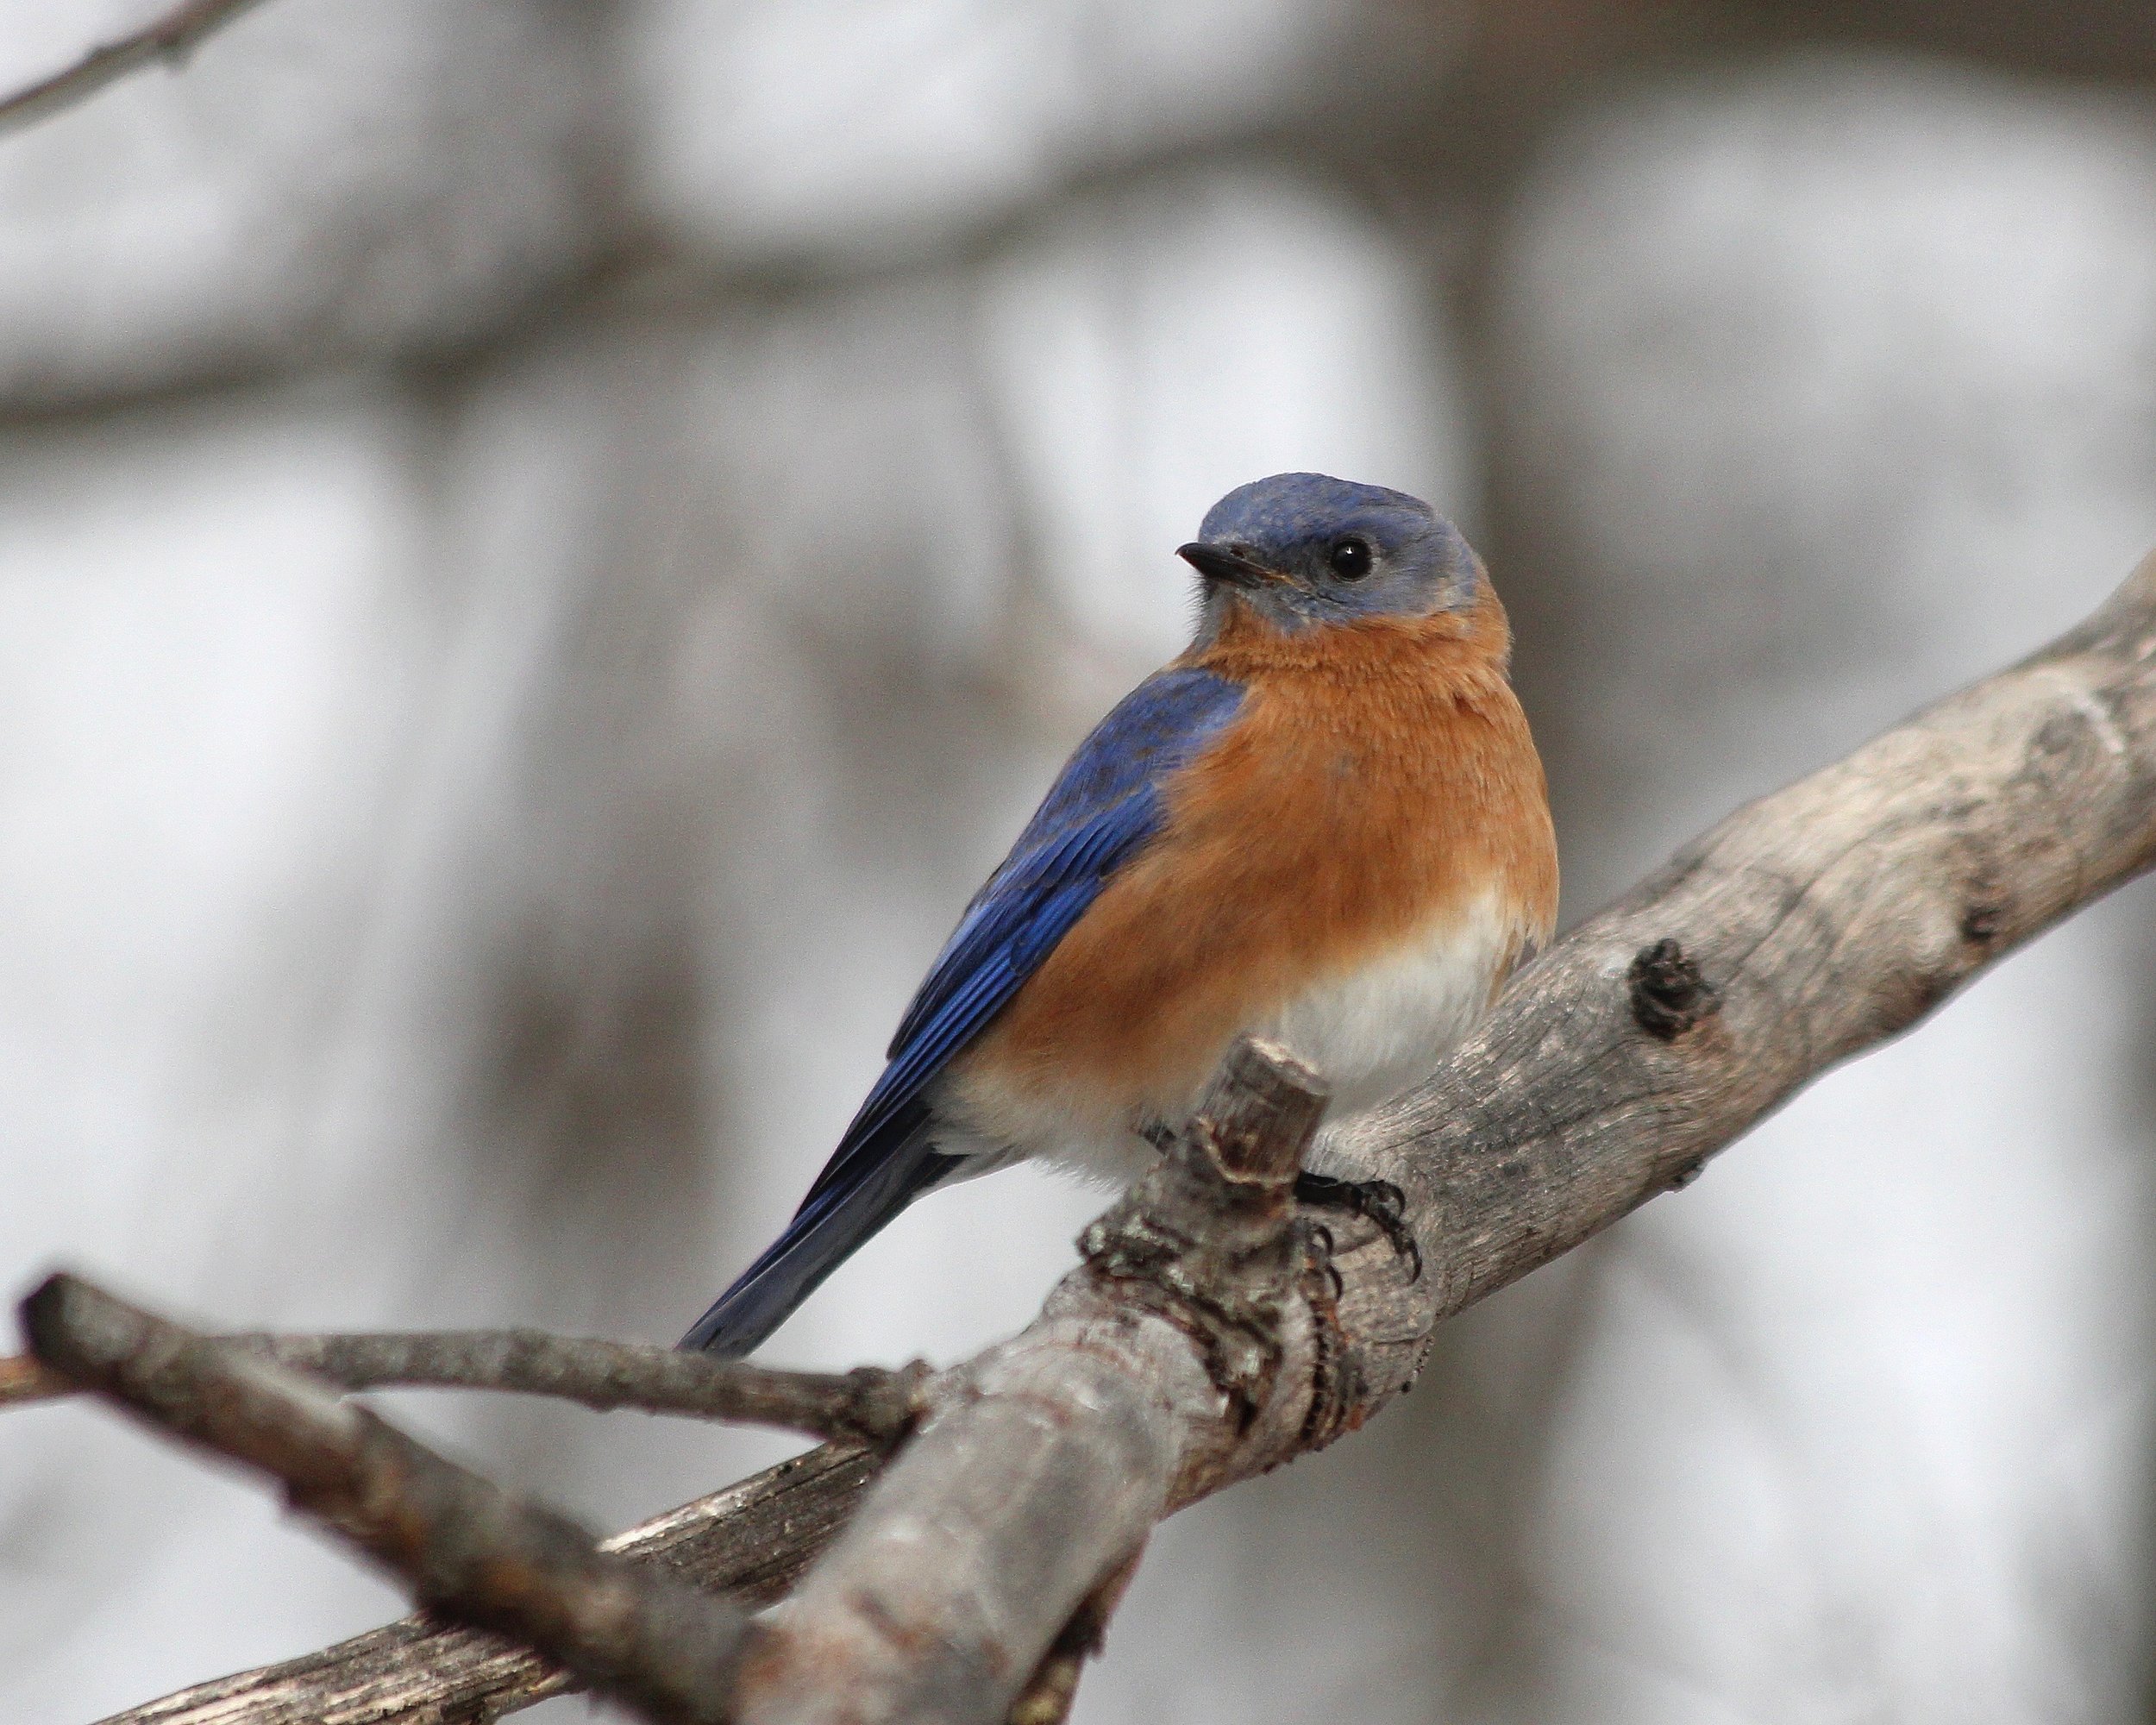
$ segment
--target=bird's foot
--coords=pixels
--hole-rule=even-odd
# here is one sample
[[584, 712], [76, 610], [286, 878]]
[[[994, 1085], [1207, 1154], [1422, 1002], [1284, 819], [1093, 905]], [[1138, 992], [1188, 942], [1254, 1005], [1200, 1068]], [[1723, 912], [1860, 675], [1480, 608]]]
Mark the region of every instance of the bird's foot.
[[1304, 1170], [1297, 1174], [1293, 1194], [1299, 1202], [1322, 1209], [1340, 1210], [1371, 1221], [1408, 1265], [1410, 1283], [1420, 1280], [1422, 1266], [1419, 1245], [1406, 1221], [1404, 1195], [1396, 1185], [1385, 1180], [1350, 1181]]

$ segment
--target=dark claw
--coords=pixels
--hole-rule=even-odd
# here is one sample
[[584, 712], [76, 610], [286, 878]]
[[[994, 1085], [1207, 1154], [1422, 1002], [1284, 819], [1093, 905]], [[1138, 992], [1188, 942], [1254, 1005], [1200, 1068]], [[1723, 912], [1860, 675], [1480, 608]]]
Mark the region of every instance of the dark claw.
[[1344, 1283], [1332, 1259], [1337, 1247], [1332, 1230], [1323, 1223], [1306, 1219], [1301, 1223], [1307, 1242], [1317, 1250], [1320, 1264], [1332, 1286], [1332, 1297], [1337, 1302], [1344, 1294]]
[[1397, 1254], [1407, 1262], [1411, 1283], [1420, 1280], [1423, 1267], [1419, 1245], [1406, 1223], [1404, 1195], [1395, 1183], [1382, 1180], [1346, 1181], [1304, 1170], [1297, 1176], [1294, 1192], [1298, 1201], [1319, 1208], [1343, 1211], [1369, 1220], [1382, 1233]]

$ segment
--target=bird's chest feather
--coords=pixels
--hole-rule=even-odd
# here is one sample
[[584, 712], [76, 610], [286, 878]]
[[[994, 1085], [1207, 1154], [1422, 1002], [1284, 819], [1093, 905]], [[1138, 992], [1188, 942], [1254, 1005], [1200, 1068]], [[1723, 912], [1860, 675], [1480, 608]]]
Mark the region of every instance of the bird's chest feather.
[[1280, 1042], [1327, 1079], [1333, 1113], [1352, 1113], [1374, 1106], [1425, 1076], [1438, 1055], [1462, 1038], [1482, 1016], [1524, 946], [1522, 919], [1494, 889], [1447, 914], [1434, 915], [1407, 938], [1354, 964], [1319, 974], [1271, 1017], [1251, 1027]]
[[1126, 1117], [1133, 1108], [1178, 1120], [1235, 1034], [1254, 1030], [1278, 1035], [1326, 1076], [1342, 1107], [1366, 1106], [1414, 1081], [1478, 1016], [1521, 950], [1547, 937], [1557, 888], [1542, 770], [1502, 670], [1501, 613], [1495, 642], [1460, 630], [1432, 641], [1396, 629], [1317, 650], [1296, 639], [1222, 642], [1199, 660], [1249, 689], [1243, 713], [1217, 744], [1163, 787], [1168, 813], [1160, 835], [1115, 877], [968, 1059], [978, 1092], [1073, 1116]]

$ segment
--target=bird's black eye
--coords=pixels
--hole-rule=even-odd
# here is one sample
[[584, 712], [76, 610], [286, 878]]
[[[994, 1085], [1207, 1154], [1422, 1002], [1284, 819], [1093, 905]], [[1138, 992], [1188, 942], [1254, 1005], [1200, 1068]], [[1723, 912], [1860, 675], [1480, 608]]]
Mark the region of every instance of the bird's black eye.
[[1373, 561], [1370, 546], [1362, 538], [1351, 536], [1337, 542], [1332, 548], [1329, 557], [1330, 568], [1337, 577], [1346, 580], [1358, 580], [1369, 574]]

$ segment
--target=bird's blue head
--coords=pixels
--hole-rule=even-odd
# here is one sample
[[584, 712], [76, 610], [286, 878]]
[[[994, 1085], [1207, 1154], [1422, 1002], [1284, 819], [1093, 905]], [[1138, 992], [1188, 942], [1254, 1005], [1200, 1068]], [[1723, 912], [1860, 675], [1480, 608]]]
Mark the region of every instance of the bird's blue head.
[[1241, 602], [1282, 630], [1468, 609], [1476, 602], [1482, 578], [1479, 562], [1462, 536], [1426, 503], [1400, 492], [1306, 472], [1261, 479], [1230, 492], [1206, 513], [1198, 539], [1177, 549], [1201, 577], [1202, 636], [1216, 634], [1230, 605]]

